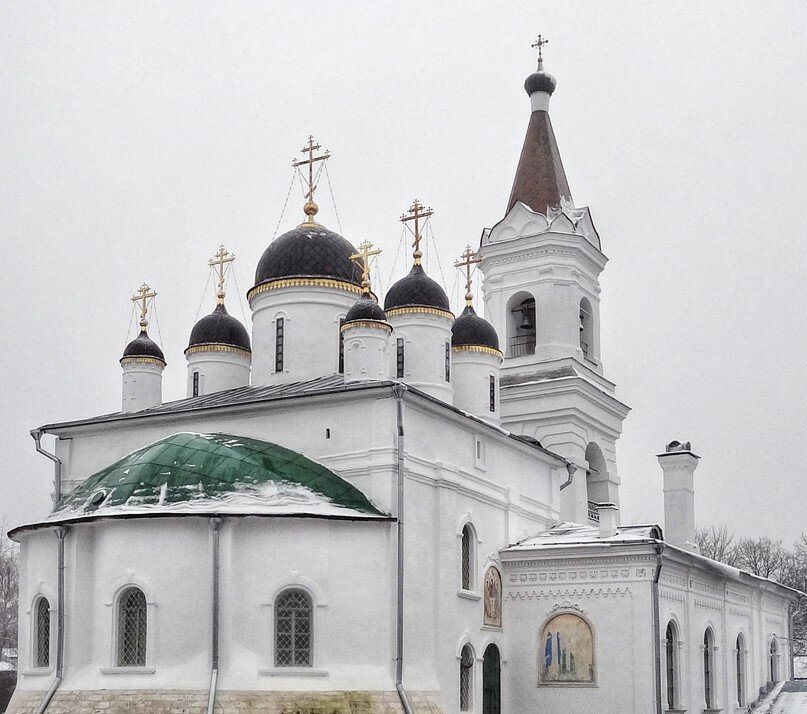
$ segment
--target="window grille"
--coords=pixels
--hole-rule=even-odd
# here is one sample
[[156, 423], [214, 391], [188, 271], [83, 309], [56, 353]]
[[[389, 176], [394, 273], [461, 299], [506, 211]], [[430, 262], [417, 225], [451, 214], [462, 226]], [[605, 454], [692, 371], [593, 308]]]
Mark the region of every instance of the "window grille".
[[40, 597], [36, 603], [35, 612], [35, 667], [45, 668], [50, 666], [50, 610], [49, 601], [44, 597]]
[[712, 640], [709, 629], [704, 633], [704, 653], [703, 657], [704, 677], [704, 691], [706, 708], [709, 709], [713, 708], [713, 687], [712, 676], [713, 678], [712, 668], [713, 664], [712, 659]]
[[278, 597], [275, 604], [275, 667], [312, 667], [313, 608], [310, 596], [301, 589], [285, 590]]
[[285, 331], [284, 318], [278, 317], [276, 321], [275, 361], [275, 372], [282, 372], [284, 369], [284, 333]]
[[469, 645], [465, 645], [462, 650], [460, 660], [459, 685], [460, 711], [472, 711], [472, 681], [473, 655], [472, 651]]
[[451, 348], [449, 343], [445, 343], [445, 381], [450, 383], [451, 369]]
[[397, 338], [396, 345], [397, 350], [396, 354], [397, 374], [397, 378], [403, 378], [404, 376], [405, 359], [404, 348], [404, 338]]
[[495, 412], [496, 388], [496, 380], [494, 375], [490, 375], [489, 380], [489, 408], [490, 412]]
[[192, 380], [193, 378], [192, 391], [192, 396], [195, 397], [199, 396], [199, 372], [194, 370]]
[[744, 644], [742, 635], [738, 635], [736, 643], [736, 670], [737, 698], [738, 706], [745, 706], [745, 696], [744, 691], [745, 687]]
[[665, 649], [666, 655], [666, 674], [667, 680], [666, 684], [668, 709], [675, 709], [676, 693], [676, 679], [675, 656], [676, 637], [675, 628], [672, 622], [667, 625]]
[[338, 366], [338, 373], [343, 375], [344, 371], [344, 334], [341, 330], [341, 328], [344, 324], [345, 320], [344, 318], [340, 318], [339, 323], [339, 343]]
[[147, 605], [145, 595], [139, 588], [130, 587], [121, 594], [118, 604], [117, 663], [119, 667], [144, 667], [146, 663], [147, 613]]
[[462, 537], [461, 556], [462, 560], [461, 569], [461, 588], [464, 590], [471, 590], [472, 558], [472, 535], [470, 525], [464, 525], [462, 532]]

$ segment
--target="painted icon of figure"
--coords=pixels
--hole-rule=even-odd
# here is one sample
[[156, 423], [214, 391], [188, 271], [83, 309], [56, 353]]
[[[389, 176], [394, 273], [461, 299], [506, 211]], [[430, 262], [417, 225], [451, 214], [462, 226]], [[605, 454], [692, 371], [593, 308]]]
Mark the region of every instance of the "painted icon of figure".
[[552, 654], [553, 647], [552, 646], [552, 633], [548, 631], [545, 645], [544, 656], [544, 670], [547, 671], [552, 664], [553, 657]]

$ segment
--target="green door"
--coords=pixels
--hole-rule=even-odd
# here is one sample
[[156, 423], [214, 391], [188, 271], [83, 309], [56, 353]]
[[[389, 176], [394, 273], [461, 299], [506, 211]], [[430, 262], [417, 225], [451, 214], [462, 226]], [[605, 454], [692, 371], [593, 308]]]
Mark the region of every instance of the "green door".
[[483, 660], [483, 714], [500, 714], [501, 710], [501, 689], [500, 666], [500, 654], [496, 645], [491, 644], [485, 649]]

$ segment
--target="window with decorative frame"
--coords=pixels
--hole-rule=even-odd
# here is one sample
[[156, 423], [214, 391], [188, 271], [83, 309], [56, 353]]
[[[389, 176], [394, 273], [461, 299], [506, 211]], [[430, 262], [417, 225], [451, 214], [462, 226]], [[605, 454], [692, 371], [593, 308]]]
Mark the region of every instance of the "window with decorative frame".
[[714, 683], [714, 653], [713, 634], [711, 628], [707, 628], [704, 634], [703, 647], [703, 665], [704, 687], [704, 696], [706, 709], [713, 709], [715, 705], [715, 699], [714, 694], [715, 690]]
[[471, 645], [467, 644], [462, 648], [459, 665], [459, 710], [463, 712], [473, 710], [473, 675], [474, 655]]
[[274, 634], [275, 654], [275, 667], [313, 667], [313, 604], [311, 596], [304, 590], [297, 588], [290, 588], [280, 593], [275, 600], [274, 613], [275, 630]]
[[746, 677], [745, 672], [745, 642], [742, 634], [738, 634], [736, 642], [735, 651], [736, 684], [737, 688], [737, 702], [740, 707], [746, 706], [745, 681]]
[[285, 319], [282, 317], [277, 317], [275, 323], [276, 332], [275, 337], [275, 372], [283, 372], [285, 362], [284, 358], [285, 338]]
[[473, 530], [470, 524], [466, 523], [462, 528], [461, 541], [461, 589], [467, 591], [472, 590], [472, 584], [474, 572], [474, 558], [473, 535]]
[[667, 626], [665, 638], [665, 662], [667, 708], [672, 710], [676, 708], [677, 694], [677, 653], [676, 651], [678, 642], [677, 629], [674, 622], [670, 621]]
[[125, 589], [119, 596], [117, 606], [117, 647], [116, 666], [121, 667], [146, 667], [147, 633], [147, 603], [145, 595], [138, 587], [132, 586]]
[[445, 381], [450, 383], [451, 379], [451, 348], [450, 343], [446, 342], [445, 345]]
[[50, 664], [50, 605], [48, 599], [41, 595], [36, 601], [33, 611], [34, 619], [34, 667], [39, 668], [48, 668]]
[[192, 396], [195, 397], [199, 396], [200, 392], [200, 375], [199, 371], [194, 371], [192, 377]]
[[405, 351], [404, 338], [397, 338], [396, 343], [396, 375], [399, 379], [404, 377], [405, 367]]
[[489, 411], [492, 413], [496, 411], [496, 379], [494, 375], [489, 375]]

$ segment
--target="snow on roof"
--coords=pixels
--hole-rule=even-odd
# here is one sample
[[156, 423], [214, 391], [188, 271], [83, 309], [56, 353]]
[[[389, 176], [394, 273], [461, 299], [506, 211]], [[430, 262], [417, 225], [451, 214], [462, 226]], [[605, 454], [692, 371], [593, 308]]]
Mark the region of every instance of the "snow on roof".
[[654, 525], [643, 525], [621, 526], [614, 536], [601, 538], [598, 527], [570, 522], [562, 522], [553, 528], [522, 540], [504, 550], [504, 552], [512, 552], [583, 545], [632, 543], [651, 542], [662, 539], [659, 527]]

